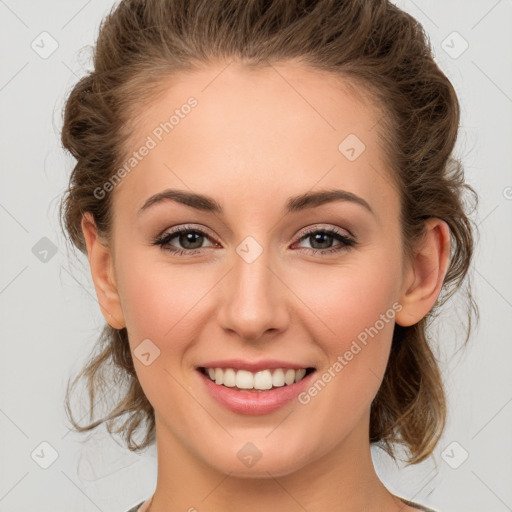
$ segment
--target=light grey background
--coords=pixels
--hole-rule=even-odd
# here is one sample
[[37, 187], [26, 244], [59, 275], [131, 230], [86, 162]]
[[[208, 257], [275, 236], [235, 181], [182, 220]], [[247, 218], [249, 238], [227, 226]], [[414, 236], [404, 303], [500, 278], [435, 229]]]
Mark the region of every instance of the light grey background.
[[[78, 370], [104, 322], [99, 310], [86, 259], [68, 255], [57, 221], [57, 205], [74, 162], [60, 148], [61, 111], [66, 93], [90, 65], [88, 46], [94, 43], [101, 18], [109, 11], [114, 2], [95, 0], [0, 0], [0, 42], [2, 61], [0, 68], [0, 224], [1, 228], [0, 285], [1, 338], [0, 385], [0, 512], [80, 512], [84, 511], [123, 512], [152, 493], [156, 482], [155, 448], [135, 456], [100, 431], [86, 444], [83, 436], [67, 432], [63, 407], [64, 392], [68, 377]], [[511, 0], [405, 1], [395, 2], [421, 22], [431, 38], [437, 61], [457, 89], [462, 107], [461, 131], [456, 154], [464, 159], [467, 180], [480, 194], [478, 220], [481, 234], [474, 267], [474, 291], [481, 309], [481, 321], [466, 350], [454, 353], [461, 342], [460, 320], [454, 308], [442, 315], [437, 325], [438, 345], [449, 395], [449, 416], [447, 428], [435, 452], [435, 460], [401, 469], [376, 449], [375, 458], [380, 476], [392, 491], [445, 512], [503, 512], [512, 510], [512, 345], [511, 340], [512, 296], [512, 153], [512, 4]], [[39, 465], [50, 463], [53, 449], [59, 456], [46, 470]], [[51, 51], [52, 38], [59, 46], [49, 57], [43, 53]], [[470, 45], [460, 56], [465, 40]], [[56, 252], [43, 253], [54, 245]]]

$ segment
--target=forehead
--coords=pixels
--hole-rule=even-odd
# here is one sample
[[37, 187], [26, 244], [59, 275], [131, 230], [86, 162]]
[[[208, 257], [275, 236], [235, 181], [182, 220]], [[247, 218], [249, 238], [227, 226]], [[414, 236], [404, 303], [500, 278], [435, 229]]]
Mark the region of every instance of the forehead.
[[396, 198], [385, 162], [377, 127], [382, 114], [354, 84], [320, 71], [294, 63], [275, 65], [254, 69], [237, 64], [220, 63], [192, 72], [182, 73], [168, 79], [161, 93], [135, 115], [130, 127], [131, 135], [129, 154], [145, 144], [152, 147], [117, 188], [116, 195], [120, 194], [132, 205], [140, 207], [147, 197], [166, 188], [188, 189], [217, 197], [221, 201], [242, 201], [256, 197], [263, 203], [302, 193], [315, 188], [343, 188], [363, 197], [370, 203], [383, 203]]

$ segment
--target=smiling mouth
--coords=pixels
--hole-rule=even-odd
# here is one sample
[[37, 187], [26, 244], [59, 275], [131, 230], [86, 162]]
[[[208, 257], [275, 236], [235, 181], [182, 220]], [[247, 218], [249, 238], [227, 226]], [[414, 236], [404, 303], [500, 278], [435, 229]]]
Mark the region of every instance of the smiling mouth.
[[217, 385], [227, 387], [239, 391], [260, 392], [269, 391], [283, 387], [289, 386], [300, 381], [308, 375], [315, 371], [313, 367], [294, 369], [281, 368], [269, 369], [256, 372], [252, 372], [245, 370], [237, 370], [233, 368], [213, 368], [199, 367], [198, 370]]

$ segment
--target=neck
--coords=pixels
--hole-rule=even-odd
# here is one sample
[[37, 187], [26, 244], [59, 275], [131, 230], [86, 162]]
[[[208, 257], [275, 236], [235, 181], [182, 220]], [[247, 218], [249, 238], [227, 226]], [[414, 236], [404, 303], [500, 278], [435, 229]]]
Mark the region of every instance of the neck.
[[215, 512], [255, 512], [263, 510], [267, 512], [298, 511], [318, 512], [327, 510], [340, 512], [371, 511], [395, 511], [400, 509], [400, 502], [385, 487], [379, 479], [374, 468], [370, 450], [368, 428], [356, 428], [341, 442], [319, 457], [291, 473], [279, 476], [267, 470], [266, 475], [256, 478], [236, 476], [234, 467], [232, 473], [225, 473], [217, 470], [189, 451], [158, 418], [156, 422], [158, 462], [158, 477], [156, 489], [148, 512], [200, 511]]

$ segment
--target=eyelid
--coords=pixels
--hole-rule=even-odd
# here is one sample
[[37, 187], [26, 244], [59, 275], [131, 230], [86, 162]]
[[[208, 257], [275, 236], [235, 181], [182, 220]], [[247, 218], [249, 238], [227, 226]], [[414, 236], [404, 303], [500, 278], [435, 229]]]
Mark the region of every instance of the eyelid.
[[[311, 233], [315, 233], [319, 231], [325, 231], [329, 232], [332, 231], [337, 232], [341, 235], [350, 237], [357, 242], [357, 238], [349, 229], [331, 225], [313, 224], [302, 229], [297, 236], [297, 241], [299, 241], [307, 235]], [[184, 231], [198, 231], [207, 235], [217, 243], [219, 243], [216, 238], [209, 229], [204, 226], [195, 224], [184, 224], [171, 228], [169, 231], [165, 230], [155, 237], [154, 240], [157, 240], [172, 234], [177, 235]], [[342, 232], [344, 231], [348, 234], [346, 235]]]
[[207, 236], [215, 242], [218, 238], [212, 234], [211, 230], [210, 230], [204, 226], [196, 224], [184, 224], [182, 225], [174, 226], [174, 227], [163, 230], [160, 234], [153, 238], [156, 240], [160, 239], [169, 235], [173, 235], [177, 236], [182, 232], [190, 231], [194, 231], [199, 232]]
[[326, 232], [334, 231], [346, 237], [351, 238], [356, 242], [357, 238], [349, 229], [336, 226], [332, 225], [313, 224], [313, 225], [307, 227], [302, 230], [298, 236], [299, 239], [303, 238], [306, 235], [312, 232], [323, 231], [328, 231]]

